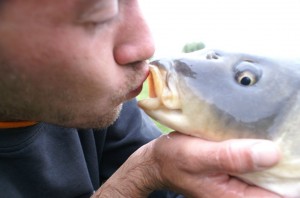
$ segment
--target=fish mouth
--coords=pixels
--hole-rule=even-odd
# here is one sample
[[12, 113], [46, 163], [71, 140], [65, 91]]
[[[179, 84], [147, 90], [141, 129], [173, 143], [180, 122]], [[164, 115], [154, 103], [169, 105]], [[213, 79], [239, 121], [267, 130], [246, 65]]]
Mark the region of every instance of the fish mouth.
[[161, 96], [163, 95], [163, 90], [165, 89], [166, 85], [166, 78], [167, 72], [155, 65], [150, 64], [149, 67], [149, 74], [147, 78], [148, 88], [148, 94], [149, 98], [145, 99], [139, 101], [138, 104], [142, 109], [147, 110], [153, 110], [157, 109], [161, 106], [162, 106]]
[[150, 98], [139, 101], [139, 105], [142, 109], [146, 110], [165, 109], [179, 109], [180, 107], [179, 95], [176, 88], [176, 82], [174, 82], [174, 79], [170, 78], [171, 74], [168, 68], [164, 65], [158, 64], [159, 65], [150, 64], [149, 67], [149, 75], [147, 79], [148, 83], [149, 91], [148, 90], [149, 97]]
[[167, 72], [163, 71], [156, 66], [152, 65], [149, 65], [149, 68], [150, 72], [148, 78], [147, 77], [149, 89], [149, 93], [148, 93], [150, 98], [157, 98], [162, 95], [163, 90], [165, 86], [166, 77], [166, 73]]

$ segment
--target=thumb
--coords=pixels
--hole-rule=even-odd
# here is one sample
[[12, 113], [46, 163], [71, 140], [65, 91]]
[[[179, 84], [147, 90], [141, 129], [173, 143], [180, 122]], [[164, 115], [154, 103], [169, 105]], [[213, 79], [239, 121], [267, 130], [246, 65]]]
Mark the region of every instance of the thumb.
[[[218, 170], [230, 173], [244, 173], [253, 171], [257, 171], [269, 168], [277, 163], [280, 159], [280, 154], [279, 149], [276, 144], [270, 141], [266, 140], [259, 140], [241, 139], [237, 140], [236, 139], [215, 143], [216, 145], [207, 146], [204, 148], [209, 149], [205, 152], [211, 154], [207, 155], [205, 160], [207, 167], [210, 167], [214, 170]], [[206, 143], [210, 144], [209, 142]]]

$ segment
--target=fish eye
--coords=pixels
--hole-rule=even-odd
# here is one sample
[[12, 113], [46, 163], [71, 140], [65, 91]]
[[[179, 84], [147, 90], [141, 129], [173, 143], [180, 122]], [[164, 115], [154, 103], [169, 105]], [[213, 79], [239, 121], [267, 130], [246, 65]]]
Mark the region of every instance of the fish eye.
[[249, 86], [254, 85], [257, 81], [256, 75], [254, 74], [250, 71], [241, 71], [243, 72], [238, 72], [236, 75], [236, 81], [240, 84], [244, 86]]

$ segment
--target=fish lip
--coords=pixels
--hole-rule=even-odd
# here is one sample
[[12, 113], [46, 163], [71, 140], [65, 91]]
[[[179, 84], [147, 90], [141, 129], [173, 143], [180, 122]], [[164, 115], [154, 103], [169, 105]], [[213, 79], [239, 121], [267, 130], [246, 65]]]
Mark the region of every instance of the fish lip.
[[149, 63], [149, 74], [147, 79], [148, 89], [148, 97], [139, 101], [138, 102], [139, 107], [143, 109], [146, 112], [150, 113], [150, 111], [155, 110], [161, 107], [162, 103], [161, 93], [162, 95], [163, 91], [164, 87], [165, 89], [165, 78], [163, 74], [166, 74], [166, 71], [162, 70], [161, 69], [160, 67], [154, 64]]
[[159, 98], [162, 94], [163, 90], [166, 86], [166, 81], [167, 71], [163, 64], [158, 64], [155, 62], [151, 62], [149, 66], [149, 74], [148, 79], [149, 93], [148, 93], [150, 98]]
[[157, 72], [154, 65], [149, 65], [149, 75], [147, 79], [148, 81], [148, 85], [149, 91], [148, 89], [148, 94], [150, 98], [156, 98], [157, 96], [157, 91], [155, 87], [155, 81], [158, 79], [154, 79], [155, 73], [156, 72]]

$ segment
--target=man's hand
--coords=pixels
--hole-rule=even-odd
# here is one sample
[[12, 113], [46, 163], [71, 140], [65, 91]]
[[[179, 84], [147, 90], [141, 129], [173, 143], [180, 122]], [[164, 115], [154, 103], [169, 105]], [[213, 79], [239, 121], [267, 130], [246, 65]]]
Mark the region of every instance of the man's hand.
[[94, 197], [146, 197], [153, 190], [165, 188], [183, 194], [188, 197], [203, 198], [233, 198], [242, 197], [275, 198], [279, 196], [258, 187], [249, 185], [231, 175], [266, 169], [279, 161], [280, 157], [278, 149], [272, 142], [264, 140], [230, 140], [222, 142], [212, 142], [174, 132], [168, 135], [164, 135], [142, 147], [132, 155], [114, 175], [95, 193]]
[[215, 198], [226, 197], [230, 198], [239, 197], [279, 197], [279, 196], [254, 186], [249, 185], [230, 175], [262, 170], [274, 165], [279, 161], [280, 157], [278, 148], [272, 142], [263, 140], [230, 140], [222, 142], [211, 142], [177, 133], [170, 133], [172, 134], [162, 136], [154, 142], [153, 148], [155, 156], [155, 161], [159, 164], [160, 170], [158, 174], [161, 178], [162, 182], [169, 188], [181, 193], [189, 197], [204, 197]]

